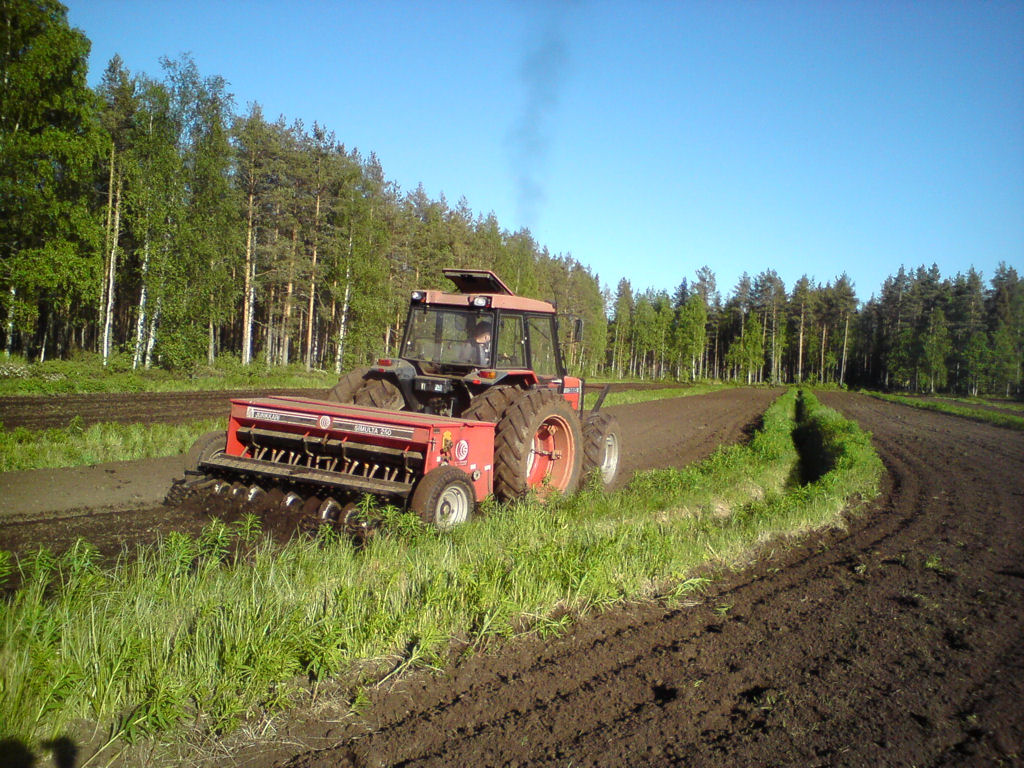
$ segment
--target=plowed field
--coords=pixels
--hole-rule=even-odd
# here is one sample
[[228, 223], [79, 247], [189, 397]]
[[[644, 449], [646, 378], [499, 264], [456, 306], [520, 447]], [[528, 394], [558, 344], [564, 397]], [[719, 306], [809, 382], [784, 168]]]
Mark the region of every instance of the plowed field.
[[248, 764], [316, 768], [347, 766], [964, 766], [1024, 765], [1024, 437], [1020, 433], [847, 394], [824, 394], [823, 400], [874, 433], [874, 443], [889, 472], [882, 497], [853, 517], [847, 530], [822, 533], [792, 544], [771, 546], [751, 569], [720, 579], [698, 604], [683, 607], [631, 606], [583, 621], [569, 634], [556, 640], [525, 639], [468, 659], [443, 676], [419, 675], [378, 691], [364, 715], [346, 724], [297, 719], [281, 740], [320, 745], [286, 759], [267, 753]]
[[[850, 394], [828, 393], [821, 398], [869, 431], [888, 471], [881, 498], [852, 515], [847, 529], [816, 534], [796, 542], [770, 542], [756, 563], [743, 572], [723, 576], [690, 605], [631, 605], [586, 619], [559, 639], [522, 638], [471, 654], [443, 674], [413, 673], [378, 688], [359, 716], [338, 718], [330, 707], [294, 712], [280, 724], [275, 745], [255, 744], [212, 759], [211, 764], [308, 768], [344, 766], [763, 766], [939, 766], [1024, 765], [1024, 434]], [[706, 456], [718, 443], [739, 440], [775, 394], [761, 390], [741, 390], [615, 409], [623, 425], [626, 469], [681, 464]], [[80, 531], [121, 543], [166, 528], [166, 508], [150, 508], [4, 525], [0, 546], [24, 546]], [[121, 535], [130, 522], [153, 520], [148, 532]]]

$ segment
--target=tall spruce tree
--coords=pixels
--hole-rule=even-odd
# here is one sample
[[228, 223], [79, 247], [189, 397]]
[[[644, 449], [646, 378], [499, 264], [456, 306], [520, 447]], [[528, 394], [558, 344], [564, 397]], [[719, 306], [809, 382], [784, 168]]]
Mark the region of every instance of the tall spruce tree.
[[97, 297], [100, 231], [89, 191], [100, 140], [95, 122], [95, 99], [86, 82], [89, 42], [80, 31], [69, 27], [66, 7], [53, 0], [3, 0], [0, 4], [0, 103], [0, 244], [0, 296], [7, 319], [5, 349], [9, 353], [14, 347], [14, 335], [20, 332], [22, 349], [35, 349], [41, 359], [54, 341], [59, 352], [70, 335], [73, 319], [82, 320], [94, 311]]

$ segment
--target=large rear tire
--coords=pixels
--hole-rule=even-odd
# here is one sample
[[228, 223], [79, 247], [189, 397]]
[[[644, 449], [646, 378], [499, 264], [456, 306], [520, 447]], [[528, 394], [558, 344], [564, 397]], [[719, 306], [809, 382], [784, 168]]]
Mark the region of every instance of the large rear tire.
[[340, 378], [338, 383], [327, 393], [326, 400], [330, 402], [343, 403], [350, 403], [354, 402], [354, 397], [357, 391], [363, 386], [365, 378], [370, 369], [364, 367], [355, 369], [347, 373]]
[[606, 491], [611, 489], [618, 475], [621, 439], [621, 432], [617, 421], [613, 415], [601, 412], [591, 415], [585, 420], [582, 431], [583, 435], [583, 473], [588, 474], [595, 469], [599, 470], [601, 488]]
[[353, 400], [355, 404], [396, 411], [403, 410], [405, 406], [404, 396], [398, 386], [388, 379], [371, 377], [364, 380], [363, 386], [356, 392]]
[[582, 467], [582, 436], [578, 416], [569, 404], [556, 392], [545, 390], [533, 390], [525, 393], [508, 406], [502, 418], [497, 424], [495, 438], [494, 487], [496, 496], [507, 500], [521, 497], [533, 491], [543, 500], [553, 492], [570, 493], [578, 488]]
[[475, 509], [475, 492], [469, 476], [462, 470], [452, 466], [441, 466], [427, 473], [419, 482], [411, 498], [409, 505], [410, 509], [418, 514], [423, 521], [442, 530], [447, 530], [471, 520]]
[[525, 392], [517, 387], [507, 386], [493, 386], [475, 397], [467, 408], [462, 411], [460, 418], [496, 423], [501, 419], [510, 404], [520, 397]]
[[330, 402], [364, 405], [392, 410], [403, 410], [405, 406], [404, 398], [399, 387], [390, 380], [373, 375], [369, 368], [357, 368], [341, 377], [338, 383], [328, 392], [326, 400]]

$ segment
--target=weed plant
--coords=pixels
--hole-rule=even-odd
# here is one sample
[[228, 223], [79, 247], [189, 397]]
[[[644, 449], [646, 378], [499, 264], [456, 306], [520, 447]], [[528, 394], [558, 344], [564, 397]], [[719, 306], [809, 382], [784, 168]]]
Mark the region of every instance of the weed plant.
[[644, 472], [620, 492], [605, 495], [592, 486], [543, 506], [529, 500], [503, 505], [486, 503], [479, 519], [445, 534], [421, 525], [415, 516], [387, 507], [381, 532], [360, 549], [329, 528], [279, 548], [261, 536], [253, 517], [231, 525], [213, 521], [197, 539], [173, 532], [154, 546], [123, 556], [114, 567], [100, 567], [95, 551], [82, 541], [60, 558], [42, 550], [16, 562], [0, 557], [0, 572], [16, 570], [21, 584], [0, 603], [0, 706], [8, 733], [31, 744], [75, 729], [86, 742], [109, 745], [187, 726], [212, 734], [228, 732], [253, 713], [282, 709], [336, 674], [378, 680], [412, 666], [444, 666], [454, 639], [471, 645], [524, 632], [559, 632], [576, 616], [616, 603], [655, 596], [678, 597], [699, 589], [714, 568], [745, 563], [764, 539], [833, 523], [851, 495], [870, 496], [881, 468], [866, 435], [805, 393], [800, 403], [805, 422], [819, 424], [832, 466], [817, 482], [803, 487], [794, 480], [800, 458], [792, 440], [798, 398], [795, 389], [779, 398], [764, 415], [764, 426], [748, 445], [722, 448], [707, 461], [682, 469]]

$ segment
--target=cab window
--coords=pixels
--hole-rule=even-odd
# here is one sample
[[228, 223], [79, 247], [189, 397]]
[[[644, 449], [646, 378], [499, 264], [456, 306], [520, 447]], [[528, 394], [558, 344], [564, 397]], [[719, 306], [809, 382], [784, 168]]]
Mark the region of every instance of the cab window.
[[538, 376], [547, 377], [553, 377], [557, 375], [556, 349], [554, 340], [552, 319], [548, 317], [529, 317], [528, 322], [530, 355], [532, 368]]
[[522, 316], [505, 316], [500, 318], [497, 342], [497, 350], [498, 354], [497, 365], [501, 368], [525, 368], [525, 339]]

